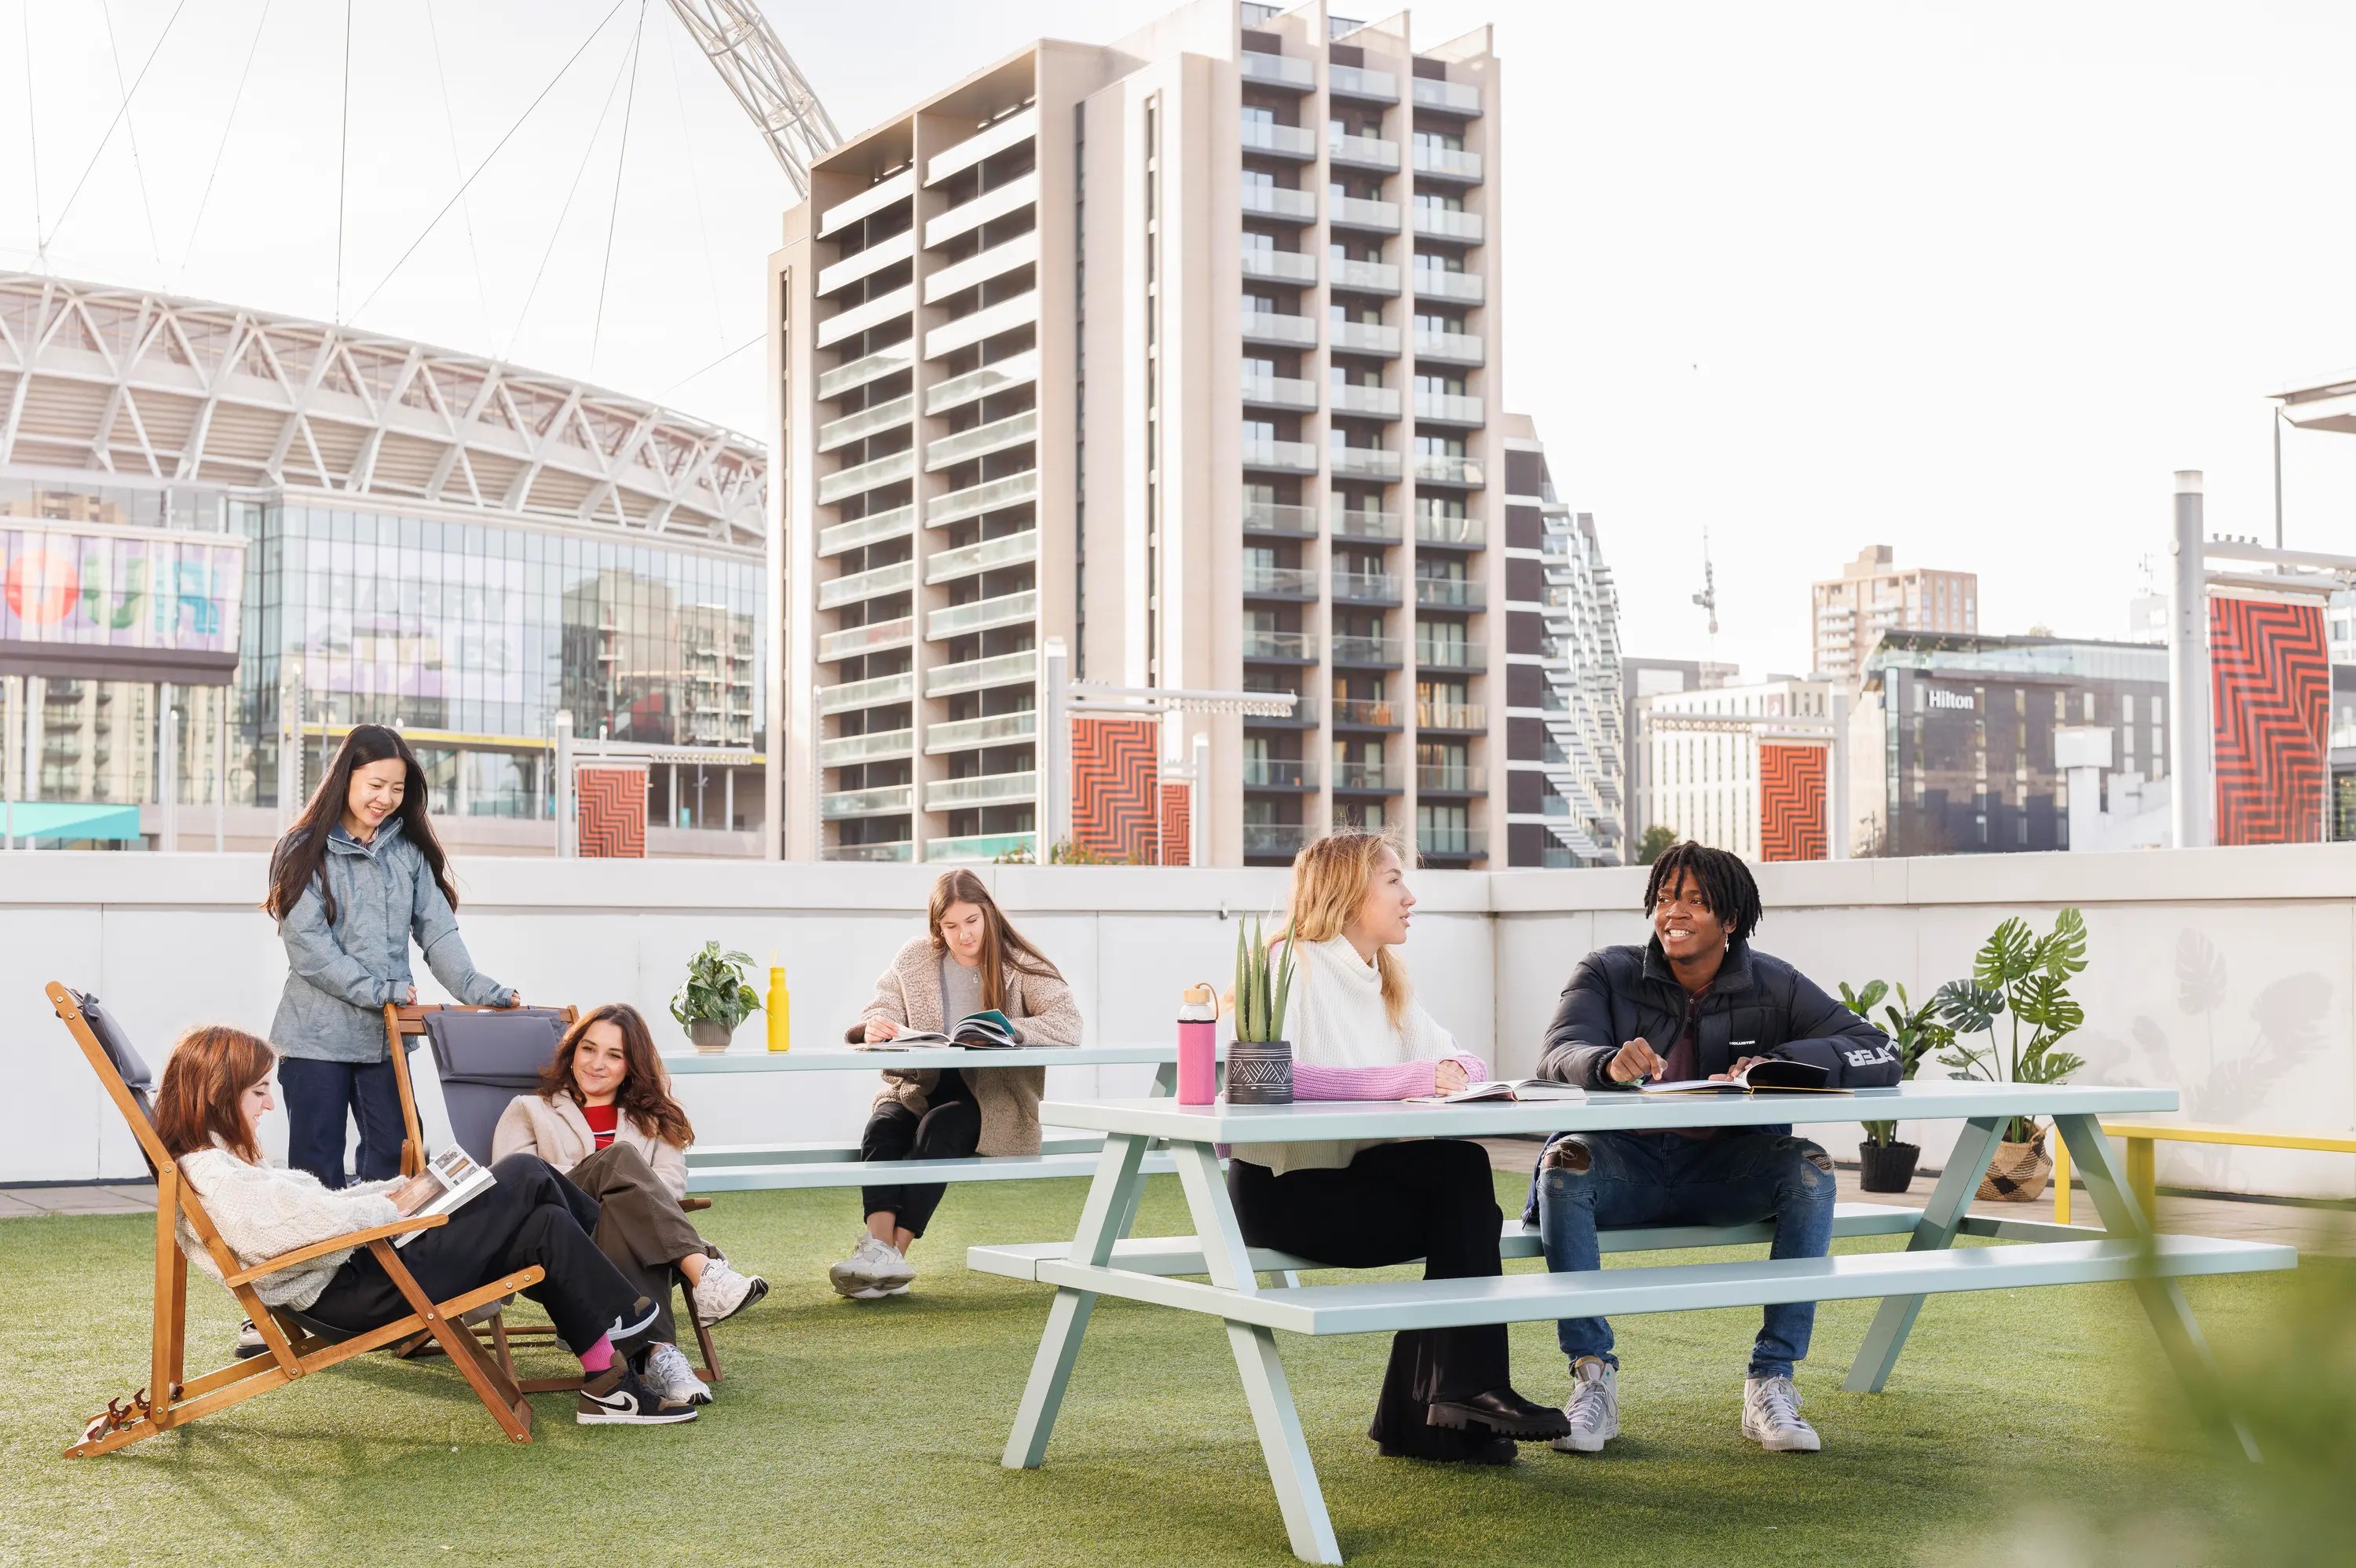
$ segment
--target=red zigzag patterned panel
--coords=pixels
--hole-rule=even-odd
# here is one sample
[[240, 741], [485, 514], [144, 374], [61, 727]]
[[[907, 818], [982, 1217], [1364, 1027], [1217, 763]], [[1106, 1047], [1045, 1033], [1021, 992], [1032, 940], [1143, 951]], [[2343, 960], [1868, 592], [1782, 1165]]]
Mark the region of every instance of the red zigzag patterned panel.
[[1160, 863], [1164, 866], [1185, 866], [1191, 863], [1191, 811], [1190, 786], [1184, 783], [1168, 783], [1161, 785], [1161, 848]]
[[2216, 842], [2222, 846], [2317, 842], [2322, 837], [2324, 757], [2330, 676], [2321, 607], [2218, 596], [2210, 600], [2210, 643], [2215, 738]]
[[1074, 842], [1111, 860], [1142, 865], [1155, 863], [1159, 837], [1158, 763], [1158, 721], [1150, 720], [1086, 718], [1072, 720]]
[[645, 858], [647, 774], [643, 769], [582, 767], [575, 773], [578, 805], [579, 854], [584, 858]]
[[1762, 742], [1760, 746], [1761, 858], [1763, 861], [1823, 860], [1827, 858], [1826, 818], [1827, 748], [1817, 745]]

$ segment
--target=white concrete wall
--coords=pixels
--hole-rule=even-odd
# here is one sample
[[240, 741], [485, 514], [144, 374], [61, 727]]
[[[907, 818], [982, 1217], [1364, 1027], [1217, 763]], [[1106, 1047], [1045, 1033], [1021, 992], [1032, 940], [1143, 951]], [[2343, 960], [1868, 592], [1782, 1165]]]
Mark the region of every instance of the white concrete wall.
[[[1757, 941], [1826, 983], [1901, 980], [1918, 997], [1968, 970], [1971, 953], [1997, 921], [2016, 912], [2041, 923], [2065, 903], [2086, 910], [2093, 965], [2076, 987], [2089, 1021], [2072, 1044], [2089, 1060], [2086, 1081], [2177, 1084], [2189, 1119], [2343, 1132], [2356, 1126], [2356, 846], [2130, 854], [1991, 856], [1762, 867], [1768, 914]], [[0, 857], [0, 1045], [12, 1136], [0, 1140], [0, 1182], [134, 1176], [138, 1157], [40, 991], [50, 979], [97, 991], [159, 1067], [171, 1040], [191, 1023], [222, 1020], [266, 1033], [284, 975], [283, 951], [256, 903], [263, 882], [261, 856], [37, 854]], [[666, 1006], [688, 955], [710, 938], [787, 965], [798, 1045], [833, 1044], [895, 947], [918, 931], [930, 874], [925, 868], [670, 861], [599, 862], [478, 858], [462, 865], [462, 925], [479, 966], [538, 1001], [631, 1000], [670, 1039]], [[1281, 870], [983, 867], [1009, 912], [1072, 977], [1093, 1043], [1164, 1040], [1183, 986], [1229, 978], [1237, 915], [1275, 910], [1287, 886]], [[1560, 986], [1579, 956], [1597, 944], [1643, 939], [1641, 868], [1601, 871], [1419, 872], [1415, 934], [1405, 954], [1427, 1007], [1461, 1039], [1509, 1072], [1528, 1070]], [[684, 1078], [681, 1095], [707, 1142], [854, 1137], [873, 1086], [864, 1074]], [[2356, 1162], [2336, 1157], [2164, 1148], [2161, 1180], [2220, 1189], [2339, 1197], [2356, 1195]], [[1145, 1069], [1054, 1070], [1051, 1094], [1142, 1093]], [[442, 1123], [428, 1055], [415, 1056], [430, 1137]], [[1946, 1152], [1945, 1129], [1915, 1128], [1933, 1164]], [[1855, 1131], [1827, 1126], [1818, 1136], [1846, 1153]], [[444, 999], [421, 972], [421, 996]]]

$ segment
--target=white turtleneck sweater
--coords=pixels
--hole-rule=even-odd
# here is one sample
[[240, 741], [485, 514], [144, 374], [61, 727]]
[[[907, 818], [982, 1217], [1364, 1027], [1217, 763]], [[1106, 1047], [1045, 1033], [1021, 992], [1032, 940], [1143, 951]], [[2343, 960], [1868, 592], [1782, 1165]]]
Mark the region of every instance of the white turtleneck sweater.
[[[1487, 1077], [1487, 1067], [1479, 1058], [1459, 1051], [1453, 1039], [1411, 997], [1398, 1024], [1392, 1024], [1376, 965], [1361, 958], [1344, 935], [1323, 942], [1300, 944], [1284, 1027], [1293, 1055], [1294, 1093], [1296, 1100], [1395, 1100], [1432, 1093], [1438, 1062], [1453, 1059], [1474, 1081]], [[1279, 1176], [1296, 1169], [1344, 1168], [1375, 1140], [1237, 1145], [1231, 1157], [1266, 1167]]]

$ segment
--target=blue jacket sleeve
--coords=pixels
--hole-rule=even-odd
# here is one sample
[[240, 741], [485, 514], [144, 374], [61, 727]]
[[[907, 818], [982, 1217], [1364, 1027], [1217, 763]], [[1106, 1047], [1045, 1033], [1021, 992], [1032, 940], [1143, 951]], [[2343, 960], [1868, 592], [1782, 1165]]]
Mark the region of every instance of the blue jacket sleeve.
[[1846, 1088], [1886, 1087], [1900, 1083], [1901, 1063], [1898, 1051], [1883, 1033], [1869, 1020], [1850, 1011], [1794, 970], [1788, 1039], [1767, 1054], [1825, 1067], [1832, 1075], [1832, 1086]]
[[397, 982], [380, 977], [341, 947], [327, 920], [323, 897], [316, 882], [306, 890], [280, 924], [280, 933], [293, 971], [316, 988], [358, 1008], [377, 1008], [396, 998]]
[[455, 916], [429, 865], [412, 849], [412, 933], [433, 975], [459, 1003], [476, 1006], [508, 1006], [516, 993], [477, 970], [459, 933]]

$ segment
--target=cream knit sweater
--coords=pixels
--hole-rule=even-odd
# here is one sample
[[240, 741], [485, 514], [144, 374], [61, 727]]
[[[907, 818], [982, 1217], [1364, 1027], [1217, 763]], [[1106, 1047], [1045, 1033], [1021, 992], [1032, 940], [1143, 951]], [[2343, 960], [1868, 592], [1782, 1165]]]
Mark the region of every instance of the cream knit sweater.
[[[390, 1192], [402, 1184], [400, 1179], [327, 1189], [310, 1173], [246, 1161], [216, 1142], [216, 1147], [182, 1156], [177, 1162], [230, 1251], [243, 1267], [336, 1235], [392, 1222], [401, 1217]], [[312, 1306], [353, 1252], [345, 1248], [259, 1279], [253, 1286], [264, 1304], [300, 1311]], [[183, 1215], [177, 1234], [183, 1253], [218, 1280], [222, 1275]]]

